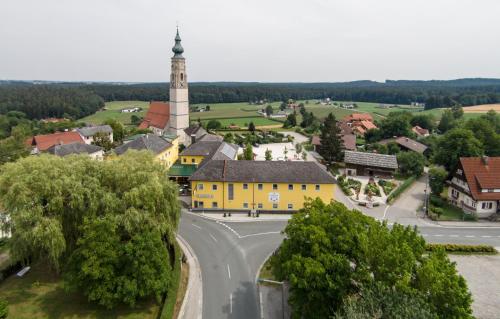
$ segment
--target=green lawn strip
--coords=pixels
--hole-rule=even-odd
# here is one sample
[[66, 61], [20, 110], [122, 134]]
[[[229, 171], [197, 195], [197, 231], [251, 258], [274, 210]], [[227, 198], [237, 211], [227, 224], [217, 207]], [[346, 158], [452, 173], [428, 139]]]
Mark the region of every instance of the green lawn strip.
[[[262, 117], [240, 117], [238, 118], [223, 118], [217, 119], [222, 125], [223, 126], [228, 127], [231, 125], [235, 125], [241, 127], [246, 127], [248, 126], [250, 122], [252, 122], [257, 126], [279, 125], [283, 124], [279, 121], [273, 120]], [[210, 120], [202, 120], [202, 122], [206, 123]]]
[[42, 264], [35, 264], [32, 268], [22, 279], [14, 275], [8, 278], [0, 284], [0, 299], [6, 299], [9, 305], [9, 318], [24, 319], [51, 318], [94, 319], [116, 318], [117, 319], [156, 319], [160, 310], [159, 306], [153, 298], [138, 302], [136, 306], [132, 308], [126, 305], [121, 305], [109, 310], [94, 303], [88, 302], [85, 296], [79, 293], [69, 293], [64, 290], [61, 278]]
[[447, 202], [445, 198], [434, 196], [436, 195], [431, 195], [429, 202], [429, 217], [434, 220], [445, 221], [477, 221], [477, 217], [471, 214], [466, 214], [463, 210]]
[[173, 271], [172, 276], [172, 281], [167, 293], [161, 312], [160, 319], [169, 319], [173, 318], [174, 310], [175, 312], [176, 299], [179, 287], [181, 276], [181, 259], [182, 251], [177, 243], [175, 243], [175, 262]]
[[[149, 108], [149, 102], [139, 101], [114, 101], [105, 103], [106, 110], [99, 111], [92, 115], [83, 118], [79, 120], [86, 123], [96, 125], [101, 124], [105, 121], [109, 119], [115, 119], [125, 125], [130, 125], [130, 119], [133, 114], [139, 117], [144, 117], [147, 112]], [[134, 113], [123, 113], [119, 110], [126, 108], [130, 108], [132, 107], [141, 107], [143, 111]]]

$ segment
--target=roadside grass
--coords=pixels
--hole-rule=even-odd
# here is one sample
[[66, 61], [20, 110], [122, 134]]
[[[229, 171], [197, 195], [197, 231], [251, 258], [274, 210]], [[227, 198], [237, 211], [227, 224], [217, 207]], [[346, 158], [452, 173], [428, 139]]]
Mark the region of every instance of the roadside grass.
[[183, 263], [182, 265], [181, 272], [181, 276], [177, 293], [176, 304], [175, 302], [174, 312], [172, 318], [178, 318], [179, 313], [185, 296], [187, 287], [189, 280], [189, 264], [187, 263]]
[[69, 293], [64, 290], [61, 278], [56, 274], [52, 272], [45, 266], [41, 264], [36, 264], [22, 279], [12, 275], [0, 284], [0, 299], [4, 299], [8, 302], [9, 318], [24, 319], [51, 318], [94, 319], [103, 319], [107, 318], [122, 319], [156, 319], [160, 310], [160, 306], [153, 298], [148, 300], [141, 301], [133, 308], [123, 305], [117, 307], [111, 310], [87, 301], [86, 297], [78, 293]]

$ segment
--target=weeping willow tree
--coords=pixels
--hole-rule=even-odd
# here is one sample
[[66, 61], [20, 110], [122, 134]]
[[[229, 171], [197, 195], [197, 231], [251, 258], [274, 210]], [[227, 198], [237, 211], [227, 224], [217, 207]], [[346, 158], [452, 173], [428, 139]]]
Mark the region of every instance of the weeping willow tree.
[[144, 152], [129, 152], [113, 160], [100, 162], [84, 156], [72, 156], [61, 158], [49, 155], [30, 157], [2, 166], [0, 173], [0, 200], [8, 221], [7, 227], [12, 231], [12, 255], [21, 260], [29, 258], [34, 262], [42, 261], [63, 275], [67, 288], [82, 291], [89, 299], [110, 308], [121, 302], [133, 305], [137, 299], [154, 295], [158, 298], [167, 291], [171, 276], [171, 253], [180, 212], [175, 185], [168, 181], [165, 168], [156, 162], [151, 154]]

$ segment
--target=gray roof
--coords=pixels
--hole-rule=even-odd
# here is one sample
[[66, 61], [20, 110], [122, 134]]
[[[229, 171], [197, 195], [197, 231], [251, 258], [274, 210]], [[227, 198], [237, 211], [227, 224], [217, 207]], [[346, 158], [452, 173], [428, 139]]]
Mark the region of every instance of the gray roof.
[[223, 141], [213, 156], [212, 159], [217, 160], [233, 160], [235, 159], [237, 155], [238, 147], [237, 145], [224, 142]]
[[202, 126], [198, 125], [192, 125], [185, 129], [184, 128], [184, 132], [189, 136], [194, 135], [196, 135], [196, 139], [197, 139], [206, 134], [207, 134], [207, 132]]
[[344, 157], [344, 162], [347, 163], [365, 166], [385, 168], [397, 169], [398, 167], [397, 159], [395, 155], [389, 155], [373, 153], [369, 153], [352, 151], [347, 151], [346, 149]]
[[221, 143], [220, 141], [199, 141], [192, 144], [182, 151], [180, 155], [189, 156], [210, 156], [214, 154], [217, 150], [220, 147]]
[[114, 150], [116, 154], [120, 155], [124, 153], [129, 149], [138, 150], [147, 150], [151, 151], [156, 154], [158, 154], [163, 151], [172, 146], [173, 145], [164, 139], [153, 134], [148, 134], [139, 137], [134, 140], [122, 145], [118, 147]]
[[202, 167], [197, 170], [190, 178], [190, 180], [197, 181], [214, 181], [237, 182], [287, 183], [324, 184], [331, 184], [335, 183], [334, 178], [325, 170], [319, 166], [316, 162], [274, 161], [214, 160], [210, 160]]
[[60, 156], [66, 156], [72, 154], [92, 154], [103, 150], [103, 148], [99, 146], [75, 142], [75, 143], [56, 145], [54, 145], [47, 150], [48, 153]]
[[111, 133], [113, 132], [111, 127], [108, 125], [102, 125], [98, 126], [93, 126], [78, 128], [77, 131], [83, 136], [87, 137], [94, 136], [95, 134], [100, 132], [105, 133]]
[[427, 146], [419, 142], [409, 138], [402, 136], [403, 137], [385, 139], [378, 142], [380, 144], [388, 144], [392, 142], [394, 142], [403, 147], [409, 150], [417, 152], [423, 154], [428, 148]]

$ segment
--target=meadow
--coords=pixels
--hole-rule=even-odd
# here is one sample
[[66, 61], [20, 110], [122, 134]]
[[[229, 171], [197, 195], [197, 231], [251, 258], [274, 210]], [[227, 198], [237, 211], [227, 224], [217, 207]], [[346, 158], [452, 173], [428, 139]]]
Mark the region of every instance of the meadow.
[[[243, 128], [253, 121], [256, 126], [273, 128], [285, 120], [284, 118], [278, 119], [268, 119], [256, 114], [259, 110], [265, 108], [267, 104], [261, 105], [253, 105], [246, 102], [240, 102], [236, 103], [218, 103], [210, 104], [210, 111], [198, 112], [191, 112], [190, 117], [191, 121], [198, 121], [207, 122], [212, 119], [216, 119], [220, 121], [223, 126], [237, 125]], [[423, 108], [400, 105], [396, 107], [388, 108], [381, 108], [379, 103], [363, 102], [354, 102], [359, 106], [354, 109], [347, 109], [341, 108], [335, 105], [325, 105], [317, 104], [315, 100], [311, 100], [305, 105], [307, 112], [312, 112], [317, 117], [321, 119], [325, 118], [329, 113], [333, 113], [337, 119], [341, 119], [346, 116], [353, 113], [371, 113], [376, 121], [386, 117], [390, 112], [399, 111], [408, 111], [414, 113], [431, 114], [435, 116], [436, 120], [440, 119], [444, 109], [423, 110]], [[81, 119], [81, 121], [94, 125], [101, 124], [108, 119], [115, 119], [127, 126], [132, 124], [130, 122], [131, 115], [136, 115], [140, 117], [144, 117], [149, 107], [149, 102], [139, 101], [116, 101], [112, 102], [107, 102], [104, 109], [94, 114]], [[480, 116], [483, 111], [478, 109], [476, 114], [474, 107], [466, 107], [464, 115], [464, 119], [474, 118]], [[120, 109], [140, 106], [143, 110], [137, 113], [121, 113]], [[270, 104], [276, 112], [279, 111], [280, 102], [271, 102]], [[192, 106], [205, 107], [207, 104], [197, 104]], [[301, 117], [299, 113], [297, 121], [301, 122]], [[305, 103], [305, 101], [297, 101], [296, 104]], [[337, 104], [346, 103], [338, 100]]]

